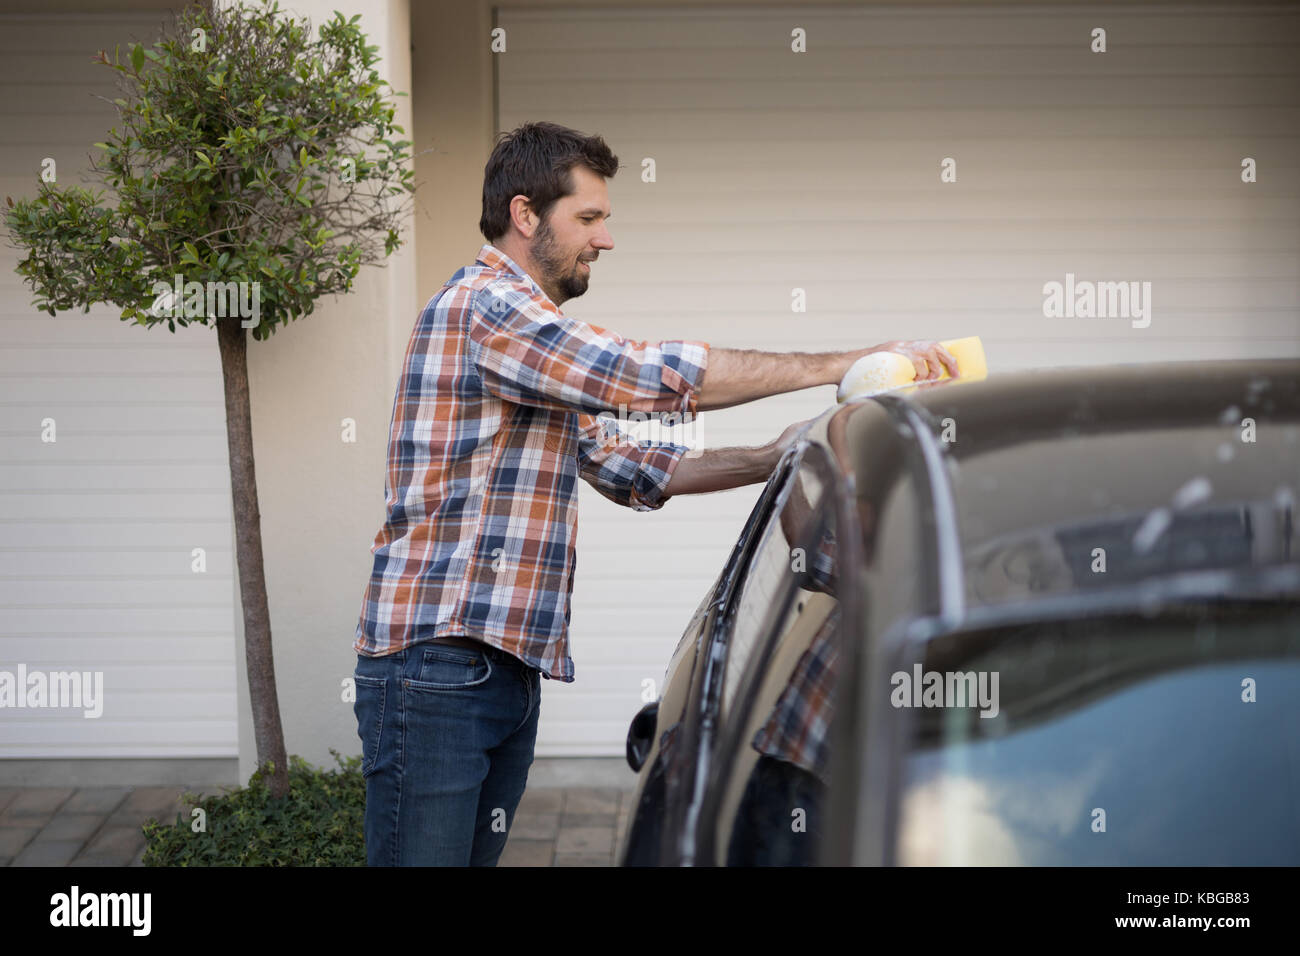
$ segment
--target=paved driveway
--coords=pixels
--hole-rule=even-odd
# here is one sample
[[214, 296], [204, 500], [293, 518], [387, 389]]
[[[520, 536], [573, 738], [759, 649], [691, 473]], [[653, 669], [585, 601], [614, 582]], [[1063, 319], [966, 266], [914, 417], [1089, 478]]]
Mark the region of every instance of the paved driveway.
[[[0, 866], [140, 866], [145, 846], [141, 825], [147, 818], [172, 819], [183, 810], [180, 795], [190, 787], [25, 787], [0, 789]], [[539, 786], [530, 786], [521, 800], [500, 866], [611, 866], [630, 810], [631, 787]]]

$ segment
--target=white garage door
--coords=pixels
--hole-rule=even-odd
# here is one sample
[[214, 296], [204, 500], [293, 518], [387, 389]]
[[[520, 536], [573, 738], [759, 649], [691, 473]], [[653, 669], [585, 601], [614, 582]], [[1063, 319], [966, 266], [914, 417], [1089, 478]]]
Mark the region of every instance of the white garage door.
[[[610, 184], [616, 250], [602, 256], [590, 292], [566, 307], [574, 315], [638, 339], [701, 338], [721, 346], [810, 351], [867, 346], [891, 338], [982, 336], [992, 369], [1221, 357], [1300, 355], [1300, 13], [1231, 9], [806, 10], [715, 8], [710, 11], [503, 10], [507, 50], [496, 55], [500, 130], [542, 118], [604, 135], [625, 167]], [[640, 705], [642, 681], [659, 679], [683, 626], [722, 562], [758, 490], [671, 500], [659, 514], [625, 513], [584, 488], [572, 630], [577, 683], [547, 685], [538, 753], [619, 754], [628, 719]], [[835, 399], [825, 387], [704, 416], [705, 445], [762, 443]], [[1130, 302], [1130, 314], [1046, 317], [1046, 283], [1150, 282], [1150, 303]], [[796, 27], [806, 32], [806, 52], [792, 52]], [[1242, 182], [1246, 159], [1254, 160], [1258, 182]], [[796, 288], [806, 294], [806, 313], [791, 310]], [[1105, 31], [1106, 52], [1092, 52], [1097, 28]], [[655, 182], [641, 180], [645, 159], [654, 160]], [[949, 158], [956, 181], [940, 179]]]
[[[75, 673], [102, 676], [102, 699], [67, 708], [19, 707], [0, 709], [0, 758], [237, 756], [232, 521], [220, 364], [214, 331], [200, 327], [147, 329], [123, 323], [110, 307], [50, 316], [31, 308], [32, 294], [13, 270], [21, 255], [7, 244], [0, 248], [0, 620], [0, 670], [15, 677]], [[91, 94], [114, 96], [110, 69], [89, 62], [96, 50], [156, 35], [159, 17], [0, 17], [0, 196], [33, 197], [44, 157], [54, 158], [59, 183], [79, 183], [92, 146], [117, 121], [114, 109]], [[206, 552], [206, 573], [191, 570], [196, 547]]]

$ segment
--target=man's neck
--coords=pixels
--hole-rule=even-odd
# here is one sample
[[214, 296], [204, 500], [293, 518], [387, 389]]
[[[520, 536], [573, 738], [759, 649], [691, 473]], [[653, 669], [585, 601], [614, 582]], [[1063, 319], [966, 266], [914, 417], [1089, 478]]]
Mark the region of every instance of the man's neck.
[[558, 290], [552, 288], [541, 278], [542, 270], [533, 260], [526, 247], [519, 243], [509, 241], [503, 238], [500, 243], [493, 243], [498, 249], [516, 263], [535, 282], [557, 307], [561, 305], [564, 300], [559, 296]]

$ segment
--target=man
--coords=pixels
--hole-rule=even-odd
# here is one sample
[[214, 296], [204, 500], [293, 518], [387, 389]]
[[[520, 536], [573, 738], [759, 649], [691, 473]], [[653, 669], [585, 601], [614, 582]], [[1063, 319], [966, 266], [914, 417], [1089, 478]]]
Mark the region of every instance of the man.
[[715, 449], [687, 458], [687, 446], [634, 440], [608, 420], [627, 411], [697, 413], [817, 385], [837, 384], [851, 363], [866, 353], [888, 348], [911, 356], [921, 378], [936, 378], [943, 364], [956, 376], [953, 358], [933, 342], [896, 342], [852, 352], [783, 354], [715, 348], [702, 341], [637, 342], [565, 316], [559, 306], [586, 291], [597, 256], [615, 246], [605, 224], [611, 213], [605, 180], [616, 173], [619, 162], [602, 139], [549, 123], [531, 123], [501, 137], [486, 164], [480, 229], [486, 239], [473, 266], [459, 270], [429, 301], [413, 328], [395, 398], [388, 450], [386, 518], [373, 544], [374, 565], [356, 632], [356, 710], [367, 788], [365, 839], [370, 865], [494, 865], [501, 852], [533, 758], [542, 679], [574, 680], [567, 640], [579, 477], [617, 504], [643, 511], [659, 509], [672, 495], [710, 492], [766, 480], [802, 422], [762, 447]]

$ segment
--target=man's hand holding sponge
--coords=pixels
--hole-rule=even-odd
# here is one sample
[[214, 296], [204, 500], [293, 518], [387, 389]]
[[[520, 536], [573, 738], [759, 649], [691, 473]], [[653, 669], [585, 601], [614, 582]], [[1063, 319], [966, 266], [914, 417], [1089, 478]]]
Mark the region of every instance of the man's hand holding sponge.
[[[772, 395], [839, 383], [838, 401], [948, 378], [966, 381], [987, 376], [983, 348], [978, 337], [942, 341], [890, 341], [869, 349], [819, 353], [797, 352], [782, 353], [709, 347], [703, 375], [697, 384], [693, 412], [726, 408]], [[709, 492], [767, 479], [791, 445], [810, 423], [811, 419], [788, 426], [777, 439], [757, 447], [712, 449], [681, 457], [671, 476], [664, 496]]]
[[978, 336], [934, 342], [925, 340], [888, 342], [869, 350], [850, 365], [842, 378], [836, 400], [842, 403], [851, 398], [873, 395], [922, 382], [949, 378], [976, 379], [986, 377], [987, 368], [982, 344]]
[[[985, 376], [983, 350], [978, 337], [943, 341], [893, 341], [865, 349], [830, 352], [770, 352], [709, 346], [703, 376], [697, 384], [693, 412], [726, 408], [761, 398], [818, 386], [839, 384], [839, 401], [858, 395], [952, 377], [966, 380]], [[632, 409], [643, 411], [659, 410], [633, 405]]]

